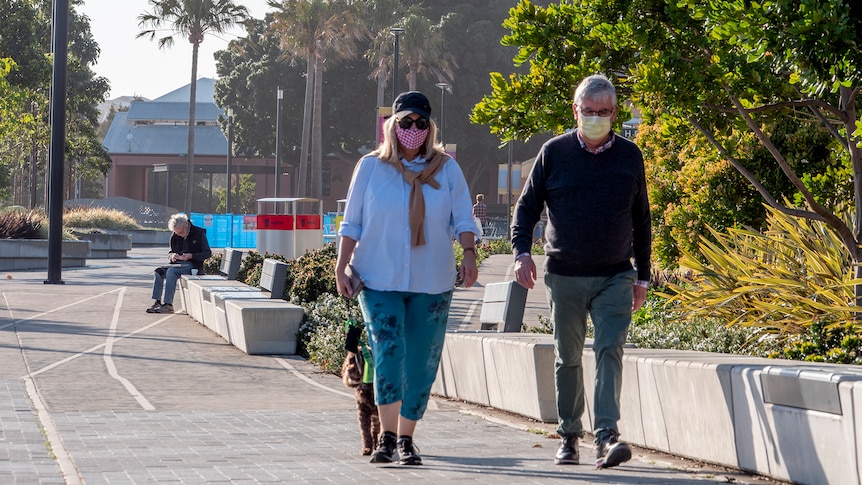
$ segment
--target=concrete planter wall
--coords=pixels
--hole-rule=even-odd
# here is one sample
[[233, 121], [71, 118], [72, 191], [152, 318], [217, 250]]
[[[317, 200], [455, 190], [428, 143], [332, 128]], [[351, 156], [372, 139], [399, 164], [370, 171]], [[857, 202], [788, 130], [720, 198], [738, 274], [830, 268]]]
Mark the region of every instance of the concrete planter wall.
[[132, 246], [168, 246], [170, 243], [171, 231], [163, 230], [139, 229], [133, 229], [129, 230], [107, 230], [104, 232], [111, 234], [116, 234], [127, 235], [131, 237], [131, 242]]
[[[0, 270], [48, 269], [48, 239], [0, 239]], [[90, 241], [75, 241], [67, 240], [62, 242], [62, 267], [74, 267], [85, 266], [90, 250]]]
[[[620, 428], [624, 440], [639, 446], [740, 469], [803, 485], [862, 485], [862, 366], [823, 364], [690, 351], [626, 348], [624, 358]], [[433, 393], [509, 411], [545, 422], [556, 422], [552, 336], [498, 333], [448, 333]], [[596, 356], [588, 346], [584, 351], [583, 364], [587, 406], [583, 421], [584, 429], [592, 430]]]
[[127, 234], [86, 233], [81, 233], [75, 232], [74, 234], [81, 240], [90, 241], [90, 258], [96, 259], [115, 258], [123, 258], [127, 257], [127, 252], [132, 249], [132, 236]]

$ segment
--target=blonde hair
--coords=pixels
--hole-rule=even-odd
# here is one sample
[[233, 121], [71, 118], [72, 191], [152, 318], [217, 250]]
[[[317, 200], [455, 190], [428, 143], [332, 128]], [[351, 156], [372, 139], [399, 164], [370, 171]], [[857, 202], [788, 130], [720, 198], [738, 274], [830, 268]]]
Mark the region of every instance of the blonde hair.
[[[382, 127], [384, 139], [377, 148], [368, 155], [374, 156], [385, 162], [395, 164], [400, 162], [397, 137], [396, 133], [397, 119], [394, 115], [387, 118]], [[448, 156], [442, 143], [437, 142], [437, 127], [434, 121], [429, 119], [429, 131], [424, 143], [419, 150], [419, 154], [424, 156], [429, 162], [438, 156]]]

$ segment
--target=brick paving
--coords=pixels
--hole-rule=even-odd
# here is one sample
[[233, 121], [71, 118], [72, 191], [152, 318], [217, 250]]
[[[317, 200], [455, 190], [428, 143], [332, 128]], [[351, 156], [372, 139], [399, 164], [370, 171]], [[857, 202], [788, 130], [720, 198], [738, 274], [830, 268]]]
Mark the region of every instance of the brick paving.
[[[134, 249], [126, 259], [90, 260], [85, 268], [63, 268], [63, 285], [45, 285], [46, 271], [0, 272], [0, 484], [43, 484], [358, 483], [387, 482], [497, 484], [501, 483], [638, 484], [752, 483], [758, 480], [738, 472], [713, 468], [637, 449], [633, 461], [612, 470], [594, 470], [592, 444], [581, 443], [581, 466], [555, 467], [552, 458], [558, 441], [545, 434], [555, 426], [467, 404], [434, 398], [415, 435], [425, 466], [372, 465], [358, 453], [360, 448], [352, 391], [344, 387], [340, 379], [295, 356], [247, 356], [183, 313], [168, 315], [144, 313], [150, 303], [151, 271], [164, 255], [164, 249]], [[477, 330], [483, 284], [504, 279], [512, 258], [498, 255], [482, 266], [479, 287], [457, 290], [449, 329]], [[531, 291], [525, 321], [534, 321], [546, 307], [542, 291]]]

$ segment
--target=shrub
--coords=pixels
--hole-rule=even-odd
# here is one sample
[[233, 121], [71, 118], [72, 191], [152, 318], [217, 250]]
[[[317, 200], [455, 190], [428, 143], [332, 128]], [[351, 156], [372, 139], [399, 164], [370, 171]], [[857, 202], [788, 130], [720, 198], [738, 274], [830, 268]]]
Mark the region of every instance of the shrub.
[[42, 239], [47, 238], [47, 218], [43, 212], [31, 210], [29, 211], [15, 209], [3, 211], [0, 215], [0, 238], [7, 239]]
[[348, 300], [342, 297], [327, 293], [321, 295], [317, 300], [303, 304], [305, 314], [298, 333], [298, 348], [297, 353], [307, 358], [328, 372], [339, 374], [341, 366], [346, 354], [344, 350], [345, 328], [349, 313], [356, 323], [364, 322], [356, 300]]
[[260, 273], [264, 257], [263, 255], [256, 251], [249, 251], [247, 255], [244, 257], [238, 272], [237, 280], [245, 283], [251, 286], [257, 286], [260, 280]]
[[755, 328], [775, 334], [780, 340], [806, 333], [812, 322], [819, 322], [827, 332], [855, 319], [858, 308], [849, 305], [854, 299], [854, 284], [851, 260], [839, 237], [820, 222], [789, 216], [769, 208], [768, 230], [762, 233], [745, 229], [732, 228], [723, 233], [710, 229], [716, 242], [701, 241], [699, 257], [686, 254], [680, 263], [692, 269], [692, 275], [678, 284], [670, 282], [667, 293], [663, 294], [680, 318], [690, 321], [699, 318], [716, 318], [732, 325]]
[[143, 227], [138, 224], [134, 218], [122, 211], [115, 209], [85, 206], [77, 206], [65, 210], [63, 217], [64, 226], [67, 227], [81, 229], [110, 229], [114, 230], [131, 229], [140, 229]]
[[[665, 307], [665, 298], [650, 292], [643, 306], [633, 314], [627, 341], [641, 348], [688, 350], [748, 355], [766, 357], [775, 354], [780, 347], [777, 341], [768, 335], [764, 337], [760, 329], [725, 325], [718, 320], [702, 318], [686, 321], [680, 320], [678, 316]], [[539, 314], [539, 325], [532, 327], [521, 326], [523, 332], [553, 334], [553, 325], [548, 317]], [[587, 337], [594, 338], [594, 329], [588, 319]]]
[[204, 262], [204, 273], [208, 275], [216, 275], [220, 274], [221, 264], [223, 257], [220, 252], [214, 252], [213, 255]]
[[334, 271], [336, 258], [335, 243], [329, 243], [320, 249], [309, 252], [292, 261], [289, 271], [289, 283], [286, 287], [286, 294], [293, 303], [298, 304], [316, 301], [324, 294], [337, 295]]
[[822, 323], [815, 321], [808, 327], [807, 332], [789, 339], [783, 350], [771, 352], [770, 357], [817, 362], [824, 362], [842, 364], [853, 364], [858, 365], [862, 364], [862, 340], [856, 328], [850, 323], [829, 329]]

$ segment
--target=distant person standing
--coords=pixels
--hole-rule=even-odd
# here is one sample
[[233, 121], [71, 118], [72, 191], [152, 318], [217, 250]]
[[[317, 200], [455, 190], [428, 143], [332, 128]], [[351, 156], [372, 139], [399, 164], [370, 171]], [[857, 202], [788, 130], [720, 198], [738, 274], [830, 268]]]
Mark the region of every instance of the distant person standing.
[[[551, 139], [541, 148], [515, 209], [512, 240], [515, 256], [516, 281], [526, 288], [533, 288], [538, 272], [530, 254], [534, 228], [546, 206], [549, 220], [545, 229], [545, 259], [544, 278], [554, 331], [555, 351], [555, 383], [559, 423], [557, 430], [562, 439], [554, 459], [557, 465], [579, 464], [578, 440], [584, 437], [582, 421], [585, 405], [582, 359], [589, 315], [595, 330], [594, 345], [596, 372], [594, 395], [594, 433], [597, 450], [596, 467], [613, 467], [631, 459], [631, 448], [619, 439], [620, 400], [623, 350], [632, 314], [644, 303], [650, 278], [651, 219], [642, 152], [634, 143], [613, 133], [611, 129], [616, 111], [617, 99], [614, 87], [605, 76], [595, 75], [583, 80], [576, 90], [572, 107], [578, 129]], [[632, 256], [637, 270], [631, 265]]]
[[172, 304], [178, 279], [184, 274], [191, 274], [194, 269], [200, 274], [204, 274], [204, 262], [213, 255], [207, 239], [205, 229], [194, 226], [185, 214], [175, 214], [169, 220], [168, 227], [173, 233], [170, 240], [169, 265], [160, 267], [155, 269], [152, 297], [155, 301], [145, 312], [150, 313], [170, 313], [174, 312]]
[[472, 208], [472, 214], [475, 221], [480, 230], [479, 234], [477, 236], [477, 243], [479, 240], [479, 236], [483, 236], [485, 231], [485, 227], [487, 227], [487, 206], [484, 202], [484, 194], [476, 194], [476, 202]]

